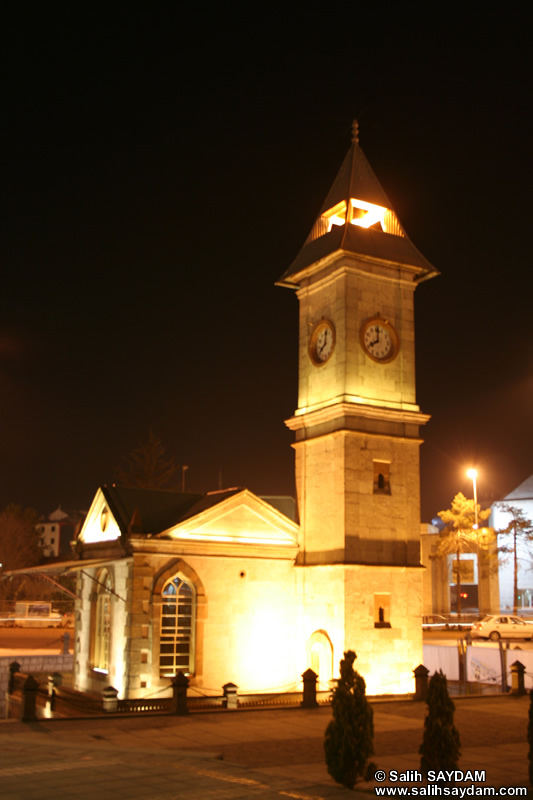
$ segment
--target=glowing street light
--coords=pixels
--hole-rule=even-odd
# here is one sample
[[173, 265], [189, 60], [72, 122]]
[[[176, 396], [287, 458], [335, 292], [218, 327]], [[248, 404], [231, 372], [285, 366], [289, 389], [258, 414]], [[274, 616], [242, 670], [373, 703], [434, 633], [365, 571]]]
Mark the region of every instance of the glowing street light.
[[181, 490], [183, 494], [185, 491], [185, 472], [189, 469], [189, 465], [184, 465], [180, 468], [182, 469], [182, 488]]
[[475, 510], [475, 520], [474, 529], [478, 530], [478, 518], [477, 495], [477, 470], [473, 468], [467, 469], [467, 476], [472, 479], [473, 485], [473, 490]]

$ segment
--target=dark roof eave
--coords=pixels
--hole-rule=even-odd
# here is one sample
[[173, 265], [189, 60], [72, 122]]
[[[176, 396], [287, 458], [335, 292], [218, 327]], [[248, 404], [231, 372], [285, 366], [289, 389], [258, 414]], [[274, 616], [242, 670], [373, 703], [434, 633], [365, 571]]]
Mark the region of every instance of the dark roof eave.
[[351, 225], [347, 226], [337, 226], [328, 233], [304, 245], [291, 266], [280, 279], [281, 285], [297, 285], [308, 269], [330, 257], [337, 256], [351, 256], [389, 265], [399, 266], [429, 278], [439, 273], [416, 248], [407, 236], [403, 237], [378, 231], [368, 230]]

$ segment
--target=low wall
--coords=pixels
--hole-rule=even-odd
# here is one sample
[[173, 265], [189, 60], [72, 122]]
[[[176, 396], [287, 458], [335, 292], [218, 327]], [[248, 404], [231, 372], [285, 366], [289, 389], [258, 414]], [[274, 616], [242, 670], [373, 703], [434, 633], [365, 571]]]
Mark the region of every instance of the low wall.
[[441, 670], [450, 682], [459, 680], [459, 656], [457, 643], [443, 645], [433, 644], [423, 644], [423, 651], [424, 657], [423, 664], [429, 671], [430, 675]]
[[34, 654], [17, 656], [13, 655], [0, 657], [0, 719], [6, 718], [6, 696], [9, 680], [9, 665], [15, 661], [20, 665], [21, 672], [32, 675], [41, 683], [50, 674], [57, 672], [64, 674], [73, 672], [73, 655], [45, 654]]
[[470, 683], [481, 683], [487, 685], [502, 686], [502, 667], [507, 685], [511, 683], [511, 667], [516, 660], [525, 666], [525, 688], [529, 690], [533, 689], [533, 650], [522, 650], [517, 642], [509, 643], [476, 642], [466, 647], [464, 658], [460, 655], [457, 643], [436, 645], [424, 644], [424, 665], [429, 671], [430, 675], [441, 669], [449, 681], [459, 681], [461, 676], [460, 659], [463, 658], [464, 668], [462, 678]]

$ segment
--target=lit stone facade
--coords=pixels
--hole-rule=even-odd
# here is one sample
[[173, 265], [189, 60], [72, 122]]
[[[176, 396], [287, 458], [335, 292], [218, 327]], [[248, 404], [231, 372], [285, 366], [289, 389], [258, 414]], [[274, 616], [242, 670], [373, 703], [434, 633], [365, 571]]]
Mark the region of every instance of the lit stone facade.
[[[354, 649], [358, 654], [357, 669], [363, 674], [371, 692], [406, 692], [412, 688], [412, 671], [422, 660], [422, 570], [420, 563], [419, 428], [428, 420], [416, 404], [415, 381], [414, 291], [419, 282], [436, 272], [410, 243], [355, 139], [306, 243], [280, 283], [296, 290], [300, 308], [299, 391], [298, 409], [286, 424], [295, 431], [296, 479], [301, 528], [299, 562], [309, 577], [302, 580], [302, 600], [307, 617], [312, 610], [313, 626], [330, 632], [335, 662], [346, 648]], [[319, 604], [307, 598], [328, 594], [327, 585], [335, 599], [335, 621], [329, 619]], [[320, 338], [319, 334], [327, 323], [329, 331]]]
[[[79, 548], [88, 565], [78, 579], [78, 603], [75, 662], [76, 686], [85, 690], [98, 690], [111, 683], [123, 697], [137, 698], [169, 689], [171, 671], [160, 668], [164, 595], [164, 587], [176, 576], [190, 586], [193, 594], [192, 629], [189, 669], [191, 689], [219, 694], [224, 683], [231, 682], [250, 692], [298, 685], [299, 676], [306, 668], [304, 643], [298, 633], [300, 628], [297, 580], [294, 565], [296, 559], [298, 526], [269, 504], [245, 490], [215, 493], [201, 511], [159, 531], [149, 521], [143, 526], [142, 517], [150, 521], [150, 510], [176, 496], [178, 508], [184, 502], [180, 494], [103, 487], [97, 494], [79, 540]], [[98, 594], [104, 571], [112, 575], [112, 592], [109, 596], [108, 664], [95, 667], [95, 642], [98, 638]], [[205, 496], [187, 496], [188, 510], [205, 503]], [[101, 532], [103, 514], [106, 518], [105, 532]]]

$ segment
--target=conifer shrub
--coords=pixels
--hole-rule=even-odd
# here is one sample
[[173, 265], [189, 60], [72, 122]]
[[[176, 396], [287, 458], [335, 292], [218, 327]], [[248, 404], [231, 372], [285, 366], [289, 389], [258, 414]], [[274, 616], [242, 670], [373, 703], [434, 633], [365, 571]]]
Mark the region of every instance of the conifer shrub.
[[328, 771], [335, 781], [352, 790], [358, 778], [369, 779], [375, 770], [375, 765], [367, 761], [373, 754], [373, 712], [366, 697], [366, 686], [364, 678], [352, 668], [357, 655], [352, 651], [346, 651], [340, 663], [340, 678], [333, 692], [332, 703], [333, 718], [326, 729], [324, 747]]
[[421, 746], [419, 750], [421, 757], [421, 770], [425, 773], [429, 770], [439, 771], [456, 769], [460, 756], [460, 736], [454, 725], [454, 716], [455, 706], [448, 693], [446, 676], [440, 671], [432, 676], [429, 682], [428, 691], [426, 700], [428, 709], [424, 724], [424, 732]]

